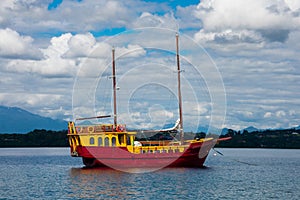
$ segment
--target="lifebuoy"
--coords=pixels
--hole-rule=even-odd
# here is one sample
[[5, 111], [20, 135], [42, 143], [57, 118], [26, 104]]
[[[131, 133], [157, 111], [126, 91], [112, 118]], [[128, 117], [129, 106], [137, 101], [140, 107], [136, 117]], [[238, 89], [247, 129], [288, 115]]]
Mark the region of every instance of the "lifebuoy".
[[88, 129], [89, 133], [95, 132], [94, 131], [94, 127], [93, 126], [89, 126]]

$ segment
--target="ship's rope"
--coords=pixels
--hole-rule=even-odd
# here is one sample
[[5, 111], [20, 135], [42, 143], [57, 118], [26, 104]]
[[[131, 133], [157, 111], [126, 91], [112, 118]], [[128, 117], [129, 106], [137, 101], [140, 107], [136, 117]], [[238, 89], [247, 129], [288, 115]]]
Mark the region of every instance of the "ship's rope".
[[239, 159], [234, 159], [226, 157], [223, 153], [213, 148], [211, 149], [220, 155], [230, 160], [240, 163], [252, 166], [259, 166], [256, 164], [247, 162], [238, 160]]
[[110, 88], [112, 89], [107, 89], [108, 85], [108, 83], [111, 83], [110, 77], [106, 77], [106, 79], [104, 87], [104, 100], [103, 98], [104, 104], [103, 103], [104, 107], [104, 111], [106, 114], [107, 108], [107, 106], [108, 102], [112, 102], [107, 100], [110, 94], [111, 96], [112, 94], [112, 90], [114, 89]]

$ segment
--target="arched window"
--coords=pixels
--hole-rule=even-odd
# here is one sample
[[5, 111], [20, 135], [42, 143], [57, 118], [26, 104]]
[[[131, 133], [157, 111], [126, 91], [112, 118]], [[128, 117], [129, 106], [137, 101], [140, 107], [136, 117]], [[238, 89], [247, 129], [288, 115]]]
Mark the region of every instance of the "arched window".
[[112, 146], [116, 146], [116, 137], [112, 137]]
[[98, 140], [98, 146], [103, 146], [103, 141], [102, 137], [99, 137]]
[[126, 135], [120, 134], [118, 136], [119, 144], [123, 145], [125, 142], [124, 140], [125, 136]]
[[93, 145], [95, 143], [94, 138], [95, 137], [91, 137], [90, 140], [90, 144]]
[[127, 136], [126, 141], [127, 145], [131, 145], [131, 141], [130, 136]]
[[107, 137], [105, 137], [104, 142], [105, 142], [105, 146], [109, 146], [109, 138]]

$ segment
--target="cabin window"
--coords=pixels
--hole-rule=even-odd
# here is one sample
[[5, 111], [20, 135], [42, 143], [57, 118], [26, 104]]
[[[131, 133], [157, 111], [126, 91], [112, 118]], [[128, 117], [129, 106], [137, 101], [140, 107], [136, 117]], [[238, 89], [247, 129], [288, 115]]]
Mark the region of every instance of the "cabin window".
[[112, 146], [116, 146], [116, 137], [112, 137]]
[[91, 137], [90, 140], [90, 144], [93, 145], [95, 143], [94, 138], [95, 137]]
[[105, 146], [109, 146], [109, 138], [107, 137], [106, 136], [104, 140]]
[[103, 146], [103, 141], [102, 137], [99, 137], [98, 140], [98, 146]]
[[118, 138], [119, 142], [121, 145], [124, 144], [124, 135], [120, 134], [119, 136], [118, 134]]
[[130, 138], [131, 137], [127, 136], [126, 141], [127, 145], [130, 145], [131, 143]]

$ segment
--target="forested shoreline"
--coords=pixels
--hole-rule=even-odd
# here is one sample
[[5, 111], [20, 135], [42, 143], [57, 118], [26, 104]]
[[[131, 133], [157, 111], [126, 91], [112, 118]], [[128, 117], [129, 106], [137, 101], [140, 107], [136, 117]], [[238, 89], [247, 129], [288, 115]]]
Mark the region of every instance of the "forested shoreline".
[[26, 134], [0, 134], [0, 147], [68, 147], [67, 130], [58, 131], [54, 131], [42, 129], [36, 129]]
[[216, 145], [216, 147], [240, 148], [272, 148], [295, 149], [300, 149], [300, 131], [293, 128], [292, 129], [274, 130], [266, 130], [250, 132], [246, 131], [240, 132], [242, 131], [236, 131], [229, 129], [226, 135], [220, 137], [232, 137], [232, 140], [223, 141]]
[[[275, 130], [266, 130], [250, 132], [246, 131], [246, 130], [242, 132], [229, 129], [226, 135], [221, 135], [221, 137], [232, 137], [232, 140], [223, 141], [216, 145], [216, 147], [233, 148], [275, 148], [296, 149], [300, 149], [300, 130], [293, 129]], [[5, 147], [68, 147], [67, 130], [55, 131], [48, 130], [42, 129], [37, 129], [25, 134], [0, 134], [0, 147], [4, 148]], [[200, 138], [205, 137], [205, 133], [196, 133], [194, 138]]]

